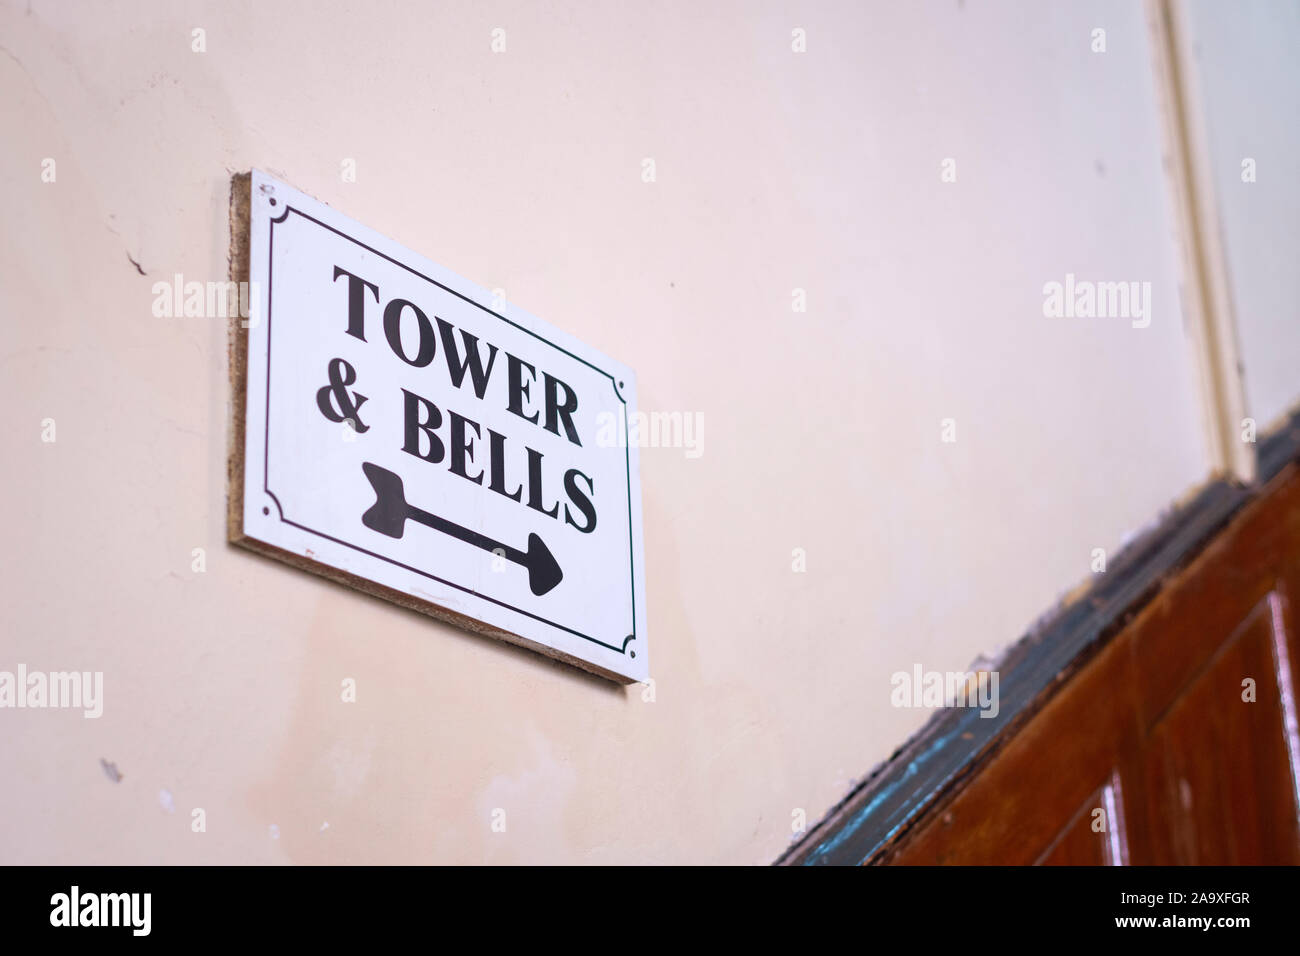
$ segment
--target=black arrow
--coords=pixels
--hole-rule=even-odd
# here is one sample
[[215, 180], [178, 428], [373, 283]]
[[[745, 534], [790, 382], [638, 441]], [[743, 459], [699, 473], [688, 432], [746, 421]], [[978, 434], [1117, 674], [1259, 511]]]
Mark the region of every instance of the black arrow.
[[373, 463], [363, 462], [363, 470], [376, 495], [376, 502], [362, 516], [362, 523], [372, 530], [398, 539], [403, 536], [406, 519], [415, 521], [487, 551], [503, 554], [505, 558], [527, 569], [530, 587], [534, 595], [541, 596], [559, 584], [563, 577], [562, 570], [542, 539], [535, 533], [529, 533], [527, 553], [406, 503], [402, 479], [396, 474]]

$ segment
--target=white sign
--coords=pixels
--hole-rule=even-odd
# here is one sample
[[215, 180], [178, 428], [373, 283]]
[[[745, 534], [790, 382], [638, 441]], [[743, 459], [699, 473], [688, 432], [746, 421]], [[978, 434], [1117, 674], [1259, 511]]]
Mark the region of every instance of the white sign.
[[636, 407], [636, 382], [630, 369], [445, 269], [256, 170], [251, 177], [249, 275], [252, 291], [248, 327], [242, 535], [370, 590], [392, 589], [417, 607], [482, 632], [526, 645], [624, 682], [648, 677], [639, 465], [636, 443], [623, 440]]

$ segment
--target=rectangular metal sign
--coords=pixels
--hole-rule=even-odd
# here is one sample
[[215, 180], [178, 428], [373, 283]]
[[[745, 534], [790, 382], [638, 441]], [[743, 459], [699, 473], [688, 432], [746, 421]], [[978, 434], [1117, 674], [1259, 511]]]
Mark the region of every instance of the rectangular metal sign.
[[632, 370], [445, 269], [259, 171], [250, 181], [247, 264], [251, 291], [246, 344], [237, 362], [243, 378], [242, 508], [232, 503], [232, 536], [248, 545], [474, 630], [525, 645], [625, 683], [648, 675], [639, 463], [636, 444], [625, 439], [637, 403]]

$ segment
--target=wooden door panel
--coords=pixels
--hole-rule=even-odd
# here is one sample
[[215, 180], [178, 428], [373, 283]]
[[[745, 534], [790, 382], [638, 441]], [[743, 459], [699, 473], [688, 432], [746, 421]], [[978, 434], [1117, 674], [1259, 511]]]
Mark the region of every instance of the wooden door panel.
[[1035, 861], [1037, 865], [1066, 866], [1089, 865], [1111, 865], [1124, 858], [1123, 827], [1116, 776], [1095, 791], [1076, 812], [1075, 816], [1043, 854]]
[[918, 864], [973, 864], [993, 862], [1026, 865], [1040, 860], [1071, 825], [1078, 811], [1097, 807], [1096, 796], [1105, 782], [1116, 776], [1116, 758], [1121, 742], [1137, 733], [1128, 649], [1113, 643], [1070, 683], [1078, 685], [1075, 693], [1054, 695], [1020, 733], [1015, 734], [996, 758], [935, 817], [903, 843], [891, 862]]
[[[1300, 739], [1294, 694], [1298, 643], [1292, 610], [1300, 598], [1300, 474], [1290, 466], [1117, 634], [1085, 662], [919, 821], [874, 861], [895, 863], [1190, 864], [1300, 863]], [[1105, 833], [1093, 831], [1093, 810], [1108, 807]], [[1254, 679], [1255, 700], [1243, 700], [1243, 679]]]
[[[1166, 715], [1159, 720], [1147, 745], [1148, 811], [1153, 839], [1153, 863], [1177, 864], [1296, 863], [1298, 841], [1293, 778], [1289, 759], [1283, 699], [1274, 653], [1277, 595], [1261, 602]], [[1254, 680], [1254, 700], [1243, 699], [1246, 679]]]

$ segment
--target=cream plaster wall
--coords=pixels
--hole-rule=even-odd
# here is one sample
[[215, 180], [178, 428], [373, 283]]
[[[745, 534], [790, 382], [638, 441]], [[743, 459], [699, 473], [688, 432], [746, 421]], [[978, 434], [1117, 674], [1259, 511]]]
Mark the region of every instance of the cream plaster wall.
[[[789, 843], [796, 809], [813, 822], [925, 721], [928, 712], [890, 707], [890, 674], [903, 668], [958, 669], [1012, 641], [1063, 592], [1088, 577], [1092, 548], [1112, 549], [1208, 474], [1179, 289], [1146, 24], [1138, 4], [945, 3], [0, 3], [0, 311], [3, 426], [0, 669], [103, 670], [106, 708], [98, 721], [61, 711], [0, 710], [0, 862], [771, 862]], [[703, 413], [704, 455], [646, 448], [642, 460], [653, 689], [617, 686], [371, 599], [224, 544], [229, 387], [223, 321], [153, 317], [154, 282], [225, 277], [229, 175], [254, 165], [263, 168], [634, 366], [645, 409]], [[1153, 321], [1044, 318], [1043, 284], [1066, 277], [1153, 283]], [[1107, 53], [1089, 51], [1092, 28], [1107, 29]], [[340, 681], [357, 680], [357, 703], [340, 702]], [[957, 443], [940, 442], [942, 419], [956, 419]], [[494, 27], [506, 29], [507, 52], [489, 51]], [[806, 29], [807, 53], [791, 52], [792, 29]], [[807, 290], [807, 313], [791, 311], [793, 288]], [[207, 832], [190, 832], [194, 807], [206, 810]], [[57, 182], [40, 181], [45, 157], [57, 160]], [[957, 183], [940, 182], [946, 157], [956, 159]], [[357, 182], [341, 182], [343, 159], [356, 159]], [[206, 53], [191, 52], [194, 27], [206, 30]], [[656, 160], [657, 182], [641, 181], [644, 157]], [[193, 548], [206, 549], [206, 572], [191, 571]], [[506, 833], [491, 832], [493, 809], [506, 810]], [[56, 420], [57, 442], [41, 442], [45, 418]], [[794, 548], [806, 550], [807, 572], [792, 572]]]

